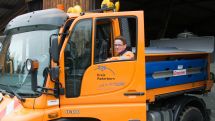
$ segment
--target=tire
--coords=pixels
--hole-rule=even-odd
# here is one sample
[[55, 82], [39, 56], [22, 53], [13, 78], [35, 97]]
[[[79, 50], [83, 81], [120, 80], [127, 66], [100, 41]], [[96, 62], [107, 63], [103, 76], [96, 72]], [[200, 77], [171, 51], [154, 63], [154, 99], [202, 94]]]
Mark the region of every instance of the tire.
[[199, 109], [195, 107], [189, 107], [185, 108], [185, 109], [182, 113], [179, 119], [179, 121], [204, 121], [204, 119], [203, 115]]

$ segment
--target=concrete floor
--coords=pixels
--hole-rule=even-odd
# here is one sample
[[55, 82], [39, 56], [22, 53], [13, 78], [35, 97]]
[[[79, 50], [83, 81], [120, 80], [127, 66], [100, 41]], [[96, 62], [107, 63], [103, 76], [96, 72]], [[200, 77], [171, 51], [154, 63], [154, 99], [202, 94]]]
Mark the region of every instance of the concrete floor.
[[211, 113], [210, 118], [211, 116], [211, 121], [215, 121], [215, 87], [214, 85], [211, 91], [211, 92], [204, 96], [201, 96], [201, 99], [202, 97], [205, 102], [208, 109], [211, 109]]
[[[210, 91], [207, 95], [199, 96], [196, 97], [202, 98], [205, 102], [208, 110], [209, 108], [211, 110], [211, 114], [210, 115], [211, 121], [215, 121], [215, 82], [214, 85], [211, 90], [211, 93]], [[212, 71], [215, 75], [215, 63], [211, 64], [211, 73]]]
[[[210, 93], [207, 94], [209, 95], [202, 96], [203, 100], [205, 100], [206, 104], [208, 109], [211, 109], [211, 121], [215, 121], [215, 83]], [[215, 75], [215, 63], [211, 64], [211, 73], [212, 71]]]

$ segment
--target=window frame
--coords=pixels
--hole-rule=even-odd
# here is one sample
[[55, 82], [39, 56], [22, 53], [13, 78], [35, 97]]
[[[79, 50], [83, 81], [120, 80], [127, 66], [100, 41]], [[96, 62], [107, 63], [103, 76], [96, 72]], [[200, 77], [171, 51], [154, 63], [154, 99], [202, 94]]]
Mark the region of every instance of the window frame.
[[[137, 61], [138, 47], [138, 20], [137, 16], [129, 15], [127, 16], [116, 16], [102, 17], [98, 17], [95, 19], [94, 20], [94, 24], [95, 22], [94, 26], [95, 30], [94, 35], [94, 40], [93, 44], [94, 42], [93, 51], [94, 49], [93, 53], [94, 53], [93, 55], [94, 57], [92, 57], [93, 59], [93, 63], [94, 65], [98, 64], [107, 63], [118, 62]], [[96, 27], [97, 23], [96, 25], [97, 20], [102, 19], [113, 19], [116, 18], [134, 18], [136, 21], [135, 20], [136, 24], [136, 35], [135, 33], [136, 37], [136, 47], [135, 51], [136, 51], [134, 55], [134, 59], [122, 60], [117, 60], [107, 61], [95, 62], [95, 46], [96, 36]], [[110, 41], [114, 41], [114, 34], [115, 34], [113, 29], [113, 25], [111, 28], [112, 28], [112, 32], [113, 36], [112, 34], [112, 40]], [[113, 49], [114, 45], [113, 44], [115, 43], [111, 42], [111, 46]], [[119, 33], [120, 33], [121, 36], [121, 29]], [[111, 50], [114, 51], [114, 50], [115, 49]], [[113, 55], [113, 52], [112, 53]]]
[[[93, 64], [98, 64], [102, 62], [106, 62], [105, 61], [95, 62], [95, 50], [96, 50], [95, 46], [97, 35], [96, 36], [97, 32], [97, 21], [100, 20], [105, 19], [103, 20], [108, 19], [109, 19], [111, 26], [110, 27], [111, 37], [110, 35], [111, 39], [110, 37], [111, 41], [110, 39], [111, 43], [114, 43], [112, 42], [114, 38], [113, 36], [114, 34], [112, 23], [112, 21], [110, 19], [112, 18], [108, 17], [102, 17], [100, 18], [96, 18], [95, 20], [94, 29], [95, 27], [94, 36], [94, 46], [93, 51], [94, 55], [93, 53], [94, 57], [92, 57], [93, 59]], [[113, 48], [113, 44], [110, 44], [110, 47]], [[111, 50], [112, 52], [111, 53], [113, 57], [113, 49]]]

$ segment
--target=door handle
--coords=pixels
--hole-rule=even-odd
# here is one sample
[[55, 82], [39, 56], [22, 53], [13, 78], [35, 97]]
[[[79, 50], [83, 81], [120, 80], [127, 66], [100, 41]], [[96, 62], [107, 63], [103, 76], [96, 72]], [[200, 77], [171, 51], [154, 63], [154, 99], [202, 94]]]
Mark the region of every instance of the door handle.
[[128, 92], [124, 93], [124, 96], [142, 96], [146, 93], [142, 92]]

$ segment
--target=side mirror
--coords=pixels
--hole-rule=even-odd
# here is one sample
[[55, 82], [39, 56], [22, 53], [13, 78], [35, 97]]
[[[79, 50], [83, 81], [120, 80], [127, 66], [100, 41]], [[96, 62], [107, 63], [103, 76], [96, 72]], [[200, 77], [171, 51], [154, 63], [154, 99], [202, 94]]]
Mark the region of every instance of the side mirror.
[[26, 67], [29, 72], [31, 75], [31, 87], [33, 91], [36, 91], [37, 89], [37, 75], [39, 66], [39, 62], [36, 60], [27, 59], [26, 62]]
[[51, 41], [51, 45], [50, 50], [51, 57], [55, 63], [58, 63], [59, 59], [59, 55], [58, 44], [58, 39], [57, 38], [53, 38]]

